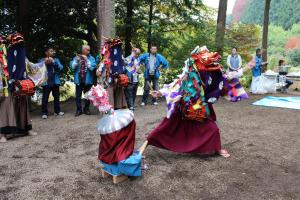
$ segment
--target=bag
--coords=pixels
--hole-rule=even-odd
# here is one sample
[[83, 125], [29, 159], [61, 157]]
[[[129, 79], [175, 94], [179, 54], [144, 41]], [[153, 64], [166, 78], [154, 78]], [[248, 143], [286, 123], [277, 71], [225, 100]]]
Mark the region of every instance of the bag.
[[35, 86], [33, 81], [29, 79], [25, 80], [20, 80], [15, 82], [14, 85], [14, 95], [17, 96], [33, 96], [35, 92]]
[[129, 85], [129, 79], [127, 75], [123, 74], [119, 74], [118, 77], [118, 85], [121, 87], [125, 87]]

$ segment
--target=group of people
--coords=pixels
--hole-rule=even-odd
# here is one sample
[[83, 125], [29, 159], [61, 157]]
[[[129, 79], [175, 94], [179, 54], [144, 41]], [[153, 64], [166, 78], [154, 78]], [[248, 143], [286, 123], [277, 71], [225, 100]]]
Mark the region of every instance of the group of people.
[[[150, 87], [156, 90], [158, 89], [158, 82], [160, 75], [160, 67], [164, 68], [168, 68], [168, 62], [162, 55], [157, 53], [157, 47], [153, 45], [150, 50], [150, 53], [145, 53], [141, 55], [141, 51], [137, 48], [133, 48], [131, 54], [127, 57], [125, 59], [121, 53], [122, 58], [113, 62], [114, 67], [118, 68], [116, 75], [111, 71], [108, 79], [111, 79], [117, 75], [122, 74], [126, 74], [128, 78], [128, 82], [127, 85], [121, 88], [116, 85], [112, 82], [107, 84], [107, 87], [113, 87], [114, 90], [121, 90], [118, 95], [112, 93], [112, 99], [115, 95], [114, 102], [116, 108], [122, 108], [127, 107], [131, 110], [136, 109], [135, 101], [139, 82], [140, 66], [145, 65], [144, 76], [145, 80], [144, 85], [144, 90], [143, 99], [141, 105], [146, 106], [149, 95]], [[76, 105], [76, 111], [75, 115], [76, 117], [82, 114], [90, 115], [90, 101], [86, 99], [84, 101], [84, 105], [82, 108], [82, 94], [84, 94], [90, 90], [94, 82], [94, 71], [97, 70], [98, 82], [106, 82], [101, 80], [105, 74], [100, 66], [98, 69], [99, 59], [96, 60], [90, 53], [90, 45], [83, 45], [82, 48], [81, 54], [77, 55], [71, 62], [70, 67], [74, 72], [74, 82], [76, 89], [75, 95]], [[49, 95], [51, 90], [54, 98], [54, 114], [61, 116], [64, 114], [60, 109], [59, 100], [59, 88], [60, 84], [59, 75], [63, 67], [58, 58], [55, 57], [55, 52], [51, 47], [45, 51], [46, 58], [41, 60], [46, 63], [48, 74], [48, 81], [43, 85], [42, 110], [42, 118], [46, 119], [48, 115], [47, 107]], [[153, 97], [152, 103], [157, 106], [157, 101]], [[53, 80], [49, 79], [53, 75]]]
[[[146, 105], [149, 95], [150, 88], [158, 89], [158, 83], [161, 68], [168, 68], [168, 62], [163, 56], [157, 53], [157, 47], [152, 45], [149, 53], [142, 54], [139, 48], [133, 48], [131, 53], [128, 57], [124, 58], [122, 48], [122, 42], [117, 39], [106, 41], [100, 53], [96, 60], [91, 54], [89, 45], [83, 45], [81, 53], [75, 56], [70, 63], [69, 67], [74, 73], [75, 94], [76, 108], [75, 116], [77, 117], [83, 114], [90, 115], [90, 101], [84, 98], [84, 105], [82, 105], [82, 95], [88, 92], [94, 83], [96, 78], [98, 83], [103, 85], [108, 91], [110, 96], [110, 103], [117, 109], [128, 108], [133, 111], [136, 107], [135, 102], [141, 69], [141, 65], [144, 65], [144, 78], [145, 76], [143, 101], [141, 105]], [[60, 104], [60, 88], [61, 82], [60, 77], [63, 67], [53, 48], [47, 48], [45, 51], [45, 57], [41, 59], [35, 64], [31, 62], [26, 58], [24, 38], [21, 34], [11, 34], [9, 38], [1, 37], [0, 60], [0, 95], [1, 101], [0, 109], [1, 113], [0, 132], [1, 141], [6, 142], [7, 134], [27, 134], [31, 129], [31, 121], [29, 117], [28, 102], [28, 96], [24, 95], [16, 95], [15, 87], [14, 83], [29, 79], [33, 80], [29, 74], [33, 72], [46, 74], [37, 78], [43, 80], [34, 80], [35, 86], [42, 87], [42, 99], [41, 114], [43, 119], [48, 119], [48, 99], [51, 92], [54, 100], [54, 116], [63, 116], [64, 114], [61, 109]], [[109, 68], [103, 66], [106, 57], [111, 63]], [[126, 80], [122, 86], [117, 82], [124, 76]], [[152, 98], [152, 104], [157, 105], [156, 98]], [[23, 111], [18, 111], [19, 107]], [[22, 116], [25, 112], [26, 116]]]
[[[83, 114], [90, 115], [90, 101], [101, 111], [105, 111], [106, 115], [96, 126], [101, 136], [99, 147], [99, 160], [108, 168], [115, 167], [115, 164], [125, 160], [133, 154], [136, 126], [133, 113], [139, 80], [141, 65], [145, 65], [144, 76], [144, 91], [141, 106], [145, 106], [151, 93], [153, 105], [157, 105], [157, 98], [165, 96], [167, 104], [167, 117], [147, 136], [147, 144], [172, 151], [184, 153], [217, 154], [227, 157], [231, 156], [226, 150], [221, 148], [220, 132], [216, 122], [216, 117], [212, 104], [216, 102], [220, 96], [224, 96], [229, 100], [234, 102], [249, 98], [239, 81], [246, 69], [252, 69], [253, 78], [253, 84], [255, 84], [255, 78], [261, 75], [262, 68], [261, 51], [257, 50], [256, 55], [246, 68], [242, 68], [242, 60], [235, 47], [227, 60], [228, 68], [225, 72], [220, 63], [221, 58], [218, 53], [209, 51], [206, 47], [196, 47], [184, 64], [183, 70], [178, 79], [160, 89], [158, 84], [161, 68], [168, 69], [168, 62], [163, 56], [157, 53], [157, 46], [152, 46], [149, 53], [142, 54], [139, 48], [133, 48], [130, 56], [123, 58], [122, 43], [119, 39], [110, 39], [105, 42], [100, 51], [100, 56], [97, 60], [90, 54], [90, 46], [83, 44], [81, 53], [75, 56], [69, 66], [74, 72], [74, 82], [76, 89], [76, 117]], [[0, 89], [4, 91], [0, 98], [0, 142], [7, 142], [7, 134], [33, 134], [28, 105], [28, 96], [18, 95], [17, 83], [29, 79], [29, 73], [44, 67], [47, 75], [45, 80], [39, 82], [43, 88], [42, 111], [42, 118], [47, 119], [48, 115], [47, 105], [50, 91], [54, 98], [54, 115], [63, 116], [60, 106], [60, 96], [59, 89], [61, 82], [59, 77], [63, 66], [55, 54], [55, 50], [49, 47], [45, 52], [45, 57], [36, 64], [29, 62], [25, 56], [24, 38], [20, 35], [14, 33], [7, 40], [2, 39], [0, 49], [0, 75], [2, 84]], [[97, 78], [97, 86], [93, 86], [94, 78]], [[82, 93], [86, 96], [82, 107]], [[255, 86], [251, 85], [252, 92]]]
[[[280, 90], [286, 92], [287, 90], [293, 83], [292, 81], [286, 78], [287, 73], [287, 69], [288, 67], [283, 59], [280, 59], [278, 63], [278, 69], [275, 69], [278, 73], [275, 78], [271, 79], [270, 79], [263, 74], [264, 69], [266, 68], [268, 64], [267, 62], [263, 62], [262, 57], [262, 51], [260, 48], [256, 48], [256, 53], [252, 60], [248, 64], [252, 70], [252, 81], [251, 85], [250, 92], [254, 94], [259, 94], [274, 93], [278, 90]], [[284, 80], [282, 81], [278, 80], [283, 76]]]

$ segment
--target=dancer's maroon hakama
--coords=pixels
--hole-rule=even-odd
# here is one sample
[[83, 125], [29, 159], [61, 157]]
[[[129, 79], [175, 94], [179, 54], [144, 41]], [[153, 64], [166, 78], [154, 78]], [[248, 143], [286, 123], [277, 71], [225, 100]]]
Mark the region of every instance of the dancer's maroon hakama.
[[149, 144], [154, 146], [172, 151], [182, 153], [189, 153], [210, 154], [219, 152], [221, 149], [221, 143], [219, 129], [215, 121], [216, 118], [212, 106], [208, 106], [210, 107], [211, 116], [203, 122], [192, 120], [183, 119], [181, 113], [177, 112], [173, 113], [169, 119], [165, 118], [149, 135], [147, 139]]

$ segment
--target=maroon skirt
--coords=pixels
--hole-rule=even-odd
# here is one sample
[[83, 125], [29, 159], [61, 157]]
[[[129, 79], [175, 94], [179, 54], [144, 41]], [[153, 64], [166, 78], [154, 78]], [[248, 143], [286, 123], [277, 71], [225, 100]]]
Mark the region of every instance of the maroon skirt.
[[148, 144], [175, 152], [184, 153], [190, 153], [211, 154], [219, 152], [221, 149], [221, 143], [219, 129], [215, 121], [215, 115], [211, 106], [211, 117], [203, 122], [200, 122], [192, 120], [187, 120], [182, 118], [181, 113], [177, 112], [172, 114], [171, 118], [164, 118], [162, 122], [150, 133], [147, 139], [148, 140]]
[[118, 162], [123, 160], [127, 158], [132, 154], [134, 150], [135, 138], [135, 134], [136, 124], [134, 119], [130, 124], [118, 131], [116, 131], [110, 134], [102, 135], [101, 136], [101, 140], [99, 144], [99, 154], [98, 156], [99, 160], [108, 164], [118, 163]]

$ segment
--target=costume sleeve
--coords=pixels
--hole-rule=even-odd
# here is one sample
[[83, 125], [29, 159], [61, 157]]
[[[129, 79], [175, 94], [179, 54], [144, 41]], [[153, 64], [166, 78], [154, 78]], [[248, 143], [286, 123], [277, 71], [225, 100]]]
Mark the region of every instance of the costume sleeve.
[[96, 62], [94, 57], [90, 56], [88, 59], [87, 63], [88, 67], [89, 70], [92, 71], [94, 70], [96, 66]]
[[40, 59], [38, 63], [33, 63], [28, 60], [28, 58], [26, 58], [26, 65], [30, 67], [30, 69], [36, 71], [40, 69], [42, 66], [43, 68], [44, 63], [44, 59]]
[[171, 83], [166, 85], [165, 84], [163, 88], [159, 90], [163, 97], [164, 96], [166, 99], [167, 107], [168, 109], [167, 114], [167, 118], [171, 118], [169, 117], [174, 113], [177, 102], [179, 102], [182, 97], [180, 93], [180, 89], [181, 85], [178, 81], [179, 80], [175, 80]]

